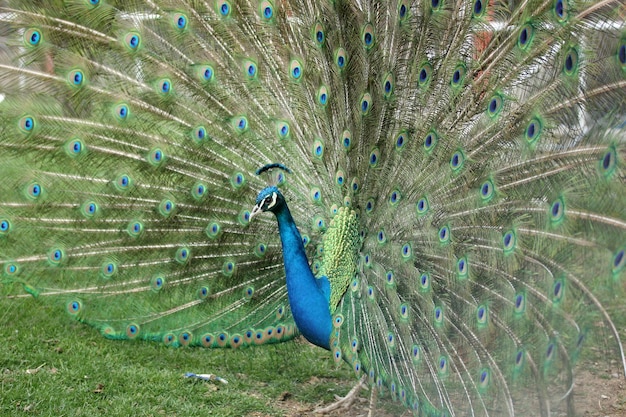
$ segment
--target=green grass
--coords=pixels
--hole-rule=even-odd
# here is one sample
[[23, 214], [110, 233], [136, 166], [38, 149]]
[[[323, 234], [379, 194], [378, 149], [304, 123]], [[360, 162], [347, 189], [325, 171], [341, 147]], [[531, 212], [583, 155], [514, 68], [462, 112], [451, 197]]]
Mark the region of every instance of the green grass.
[[[344, 395], [357, 380], [346, 364], [337, 368], [328, 352], [298, 340], [280, 344], [235, 350], [227, 349], [169, 348], [156, 343], [111, 341], [101, 337], [98, 332], [31, 298], [13, 300], [0, 297], [0, 416], [93, 416], [97, 415], [118, 416], [204, 416], [208, 415], [231, 416], [256, 415], [280, 416], [288, 414], [283, 398], [287, 391], [290, 403], [313, 409], [317, 404], [333, 402], [333, 394]], [[228, 380], [228, 385], [183, 378], [184, 372], [213, 373]]]

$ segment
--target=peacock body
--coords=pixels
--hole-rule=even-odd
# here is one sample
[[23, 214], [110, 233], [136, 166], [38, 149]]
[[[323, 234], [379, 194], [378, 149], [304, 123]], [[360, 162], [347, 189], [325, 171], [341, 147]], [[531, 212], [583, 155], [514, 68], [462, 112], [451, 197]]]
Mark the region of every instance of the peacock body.
[[585, 346], [605, 346], [608, 358], [626, 364], [615, 319], [622, 317], [626, 272], [626, 30], [623, 0], [474, 1], [446, 0], [381, 2], [357, 1], [149, 1], [54, 0], [23, 2], [1, 7], [7, 46], [0, 58], [1, 111], [0, 148], [0, 256], [3, 293], [15, 297], [31, 295], [98, 329], [106, 338], [151, 340], [173, 346], [238, 347], [287, 341], [300, 333], [419, 415], [549, 415], [555, 409], [574, 414], [570, 400], [576, 364]]

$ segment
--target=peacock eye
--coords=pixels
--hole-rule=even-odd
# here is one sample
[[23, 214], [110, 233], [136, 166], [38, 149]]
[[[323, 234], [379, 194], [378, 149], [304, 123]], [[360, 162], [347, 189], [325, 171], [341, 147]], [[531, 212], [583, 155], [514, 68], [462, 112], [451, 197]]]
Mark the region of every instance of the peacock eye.
[[273, 191], [272, 195], [268, 196], [265, 198], [263, 206], [267, 208], [265, 209], [268, 210], [270, 209], [276, 204], [277, 200], [277, 193]]

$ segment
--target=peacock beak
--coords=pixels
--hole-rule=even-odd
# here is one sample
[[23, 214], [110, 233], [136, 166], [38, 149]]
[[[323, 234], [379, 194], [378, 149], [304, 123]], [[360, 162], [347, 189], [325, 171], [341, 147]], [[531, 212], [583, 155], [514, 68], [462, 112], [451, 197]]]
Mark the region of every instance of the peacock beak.
[[251, 220], [258, 214], [262, 212], [262, 210], [261, 206], [263, 202], [260, 203], [254, 206], [251, 212], [249, 217], [249, 221], [253, 221]]

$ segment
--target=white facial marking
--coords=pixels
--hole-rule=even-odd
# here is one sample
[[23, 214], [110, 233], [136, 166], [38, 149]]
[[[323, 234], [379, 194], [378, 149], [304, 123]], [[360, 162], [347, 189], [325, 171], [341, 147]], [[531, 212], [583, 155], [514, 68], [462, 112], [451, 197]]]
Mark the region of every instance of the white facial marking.
[[[269, 204], [267, 208], [269, 209], [273, 207], [276, 204], [277, 200], [277, 193], [275, 192], [273, 193], [272, 194], [272, 200], [270, 204]], [[268, 198], [267, 196], [266, 198]]]

